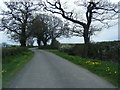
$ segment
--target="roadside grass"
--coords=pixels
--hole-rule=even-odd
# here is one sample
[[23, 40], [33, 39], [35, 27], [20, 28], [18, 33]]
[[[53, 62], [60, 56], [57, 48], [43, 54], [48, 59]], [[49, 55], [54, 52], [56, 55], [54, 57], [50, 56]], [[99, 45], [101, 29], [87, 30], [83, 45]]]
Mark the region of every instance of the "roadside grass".
[[[2, 62], [4, 59], [4, 61], [8, 61], [6, 63], [2, 64], [2, 87], [5, 88], [8, 86], [9, 86], [10, 82], [12, 79], [23, 66], [29, 61], [30, 61], [33, 56], [33, 52], [28, 50], [27, 51], [21, 52], [20, 53], [20, 54], [9, 56], [5, 56], [7, 57], [3, 58]], [[9, 61], [9, 64], [8, 62]]]
[[120, 72], [118, 72], [119, 68], [118, 70], [119, 65], [120, 64], [108, 61], [104, 61], [92, 59], [88, 59], [82, 58], [78, 56], [72, 56], [65, 53], [61, 52], [57, 50], [46, 50], [53, 53], [72, 62], [75, 64], [76, 64], [85, 68], [99, 76], [105, 79], [110, 82], [117, 87], [120, 87], [120, 79], [119, 81], [120, 77], [119, 79]]

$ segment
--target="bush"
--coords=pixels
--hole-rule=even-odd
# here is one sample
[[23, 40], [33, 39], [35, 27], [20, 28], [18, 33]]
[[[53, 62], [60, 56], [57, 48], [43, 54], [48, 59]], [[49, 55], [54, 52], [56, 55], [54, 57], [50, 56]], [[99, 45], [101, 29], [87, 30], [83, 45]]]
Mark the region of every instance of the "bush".
[[40, 49], [59, 49], [60, 43], [56, 40], [49, 45], [48, 44], [45, 46], [42, 45], [37, 48]]

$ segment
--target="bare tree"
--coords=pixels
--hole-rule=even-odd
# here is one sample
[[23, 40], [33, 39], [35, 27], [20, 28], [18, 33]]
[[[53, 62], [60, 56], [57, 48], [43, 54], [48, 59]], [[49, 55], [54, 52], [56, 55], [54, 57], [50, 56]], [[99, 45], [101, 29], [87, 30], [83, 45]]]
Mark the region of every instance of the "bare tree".
[[1, 28], [2, 26], [1, 30], [4, 31], [8, 31], [6, 32], [12, 35], [11, 37], [18, 40], [23, 48], [24, 47], [26, 46], [26, 42], [27, 38], [29, 35], [27, 35], [28, 29], [28, 24], [31, 23], [32, 17], [32, 13], [37, 10], [36, 5], [35, 7], [34, 3], [30, 2], [26, 2], [22, 1], [24, 2], [5, 2], [6, 7], [7, 5], [7, 10], [3, 10], [1, 14], [3, 15], [3, 17], [1, 21], [2, 25]]
[[41, 20], [39, 15], [37, 15], [37, 17], [36, 15], [34, 19], [33, 19], [31, 24], [29, 24], [29, 32], [30, 30], [29, 34], [31, 38], [31, 36], [37, 38], [37, 42], [39, 47], [41, 46], [43, 40], [44, 45], [46, 45], [46, 42], [49, 40], [47, 38], [49, 37], [46, 35], [47, 31], [47, 25]]
[[[81, 0], [77, 1], [76, 1], [79, 7], [79, 8], [84, 7], [85, 11], [84, 9], [83, 14], [85, 14], [85, 17], [83, 19], [85, 20], [82, 20], [81, 16], [79, 19], [78, 19], [74, 13], [75, 12], [70, 11], [72, 12], [69, 12], [65, 11], [65, 10], [62, 5], [60, 1], [61, 0], [57, 0], [53, 2], [53, 3], [49, 1], [45, 1], [48, 3], [44, 3], [45, 8], [44, 9], [53, 13], [55, 13], [59, 14], [64, 18], [70, 21], [79, 25], [82, 29], [79, 30], [79, 33], [82, 33], [82, 35], [84, 38], [84, 40], [85, 44], [89, 44], [90, 42], [90, 36], [92, 29], [90, 29], [91, 26], [94, 20], [97, 24], [99, 22], [103, 24], [104, 25], [109, 26], [109, 23], [108, 22], [112, 21], [110, 20], [114, 20], [118, 17], [116, 16], [118, 12], [117, 5], [115, 4], [113, 4], [105, 0], [96, 0], [94, 1], [92, 0], [88, 2], [87, 0], [83, 0], [83, 3]], [[79, 3], [80, 1], [80, 5]]]
[[59, 18], [52, 15], [50, 15], [49, 18], [48, 28], [49, 34], [51, 41], [51, 46], [54, 46], [56, 41], [56, 38], [58, 38], [62, 36], [66, 36], [64, 35], [69, 34], [65, 32], [69, 30], [65, 29], [65, 27], [63, 21]]
[[41, 40], [44, 45], [45, 46], [46, 46], [50, 39], [51, 38], [49, 34], [49, 26], [50, 20], [50, 16], [44, 14], [40, 14], [37, 16], [41, 23], [42, 22], [43, 23], [42, 28], [42, 35]]
[[[45, 25], [42, 25], [41, 30], [43, 27], [43, 31], [42, 29], [43, 33], [42, 36], [43, 34], [41, 41], [42, 39], [42, 41], [45, 47], [47, 45], [47, 41], [48, 43], [51, 39], [51, 45], [54, 45], [54, 42], [56, 42], [56, 38], [58, 38], [67, 34], [69, 33], [66, 33], [67, 29], [66, 30], [63, 22], [63, 21], [57, 17], [56, 17], [52, 15], [38, 14], [40, 15], [36, 16], [38, 20], [39, 18], [39, 22], [41, 22]], [[35, 25], [37, 25], [36, 23]], [[36, 30], [38, 30], [37, 28]]]

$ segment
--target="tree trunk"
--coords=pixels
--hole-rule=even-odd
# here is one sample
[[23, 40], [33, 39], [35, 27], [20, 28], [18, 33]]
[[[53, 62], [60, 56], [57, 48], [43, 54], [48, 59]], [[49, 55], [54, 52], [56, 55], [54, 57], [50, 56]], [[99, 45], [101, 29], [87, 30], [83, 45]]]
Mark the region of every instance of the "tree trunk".
[[47, 42], [46, 41], [42, 43], [44, 43], [44, 46], [47, 46]]
[[85, 44], [89, 44], [90, 42], [89, 31], [89, 27], [87, 26], [85, 27], [84, 28], [84, 34], [83, 32], [84, 42]]
[[22, 27], [22, 31], [20, 37], [21, 48], [22, 47], [26, 47], [26, 39], [27, 41], [26, 34], [26, 30], [25, 32], [26, 28], [26, 24], [23, 24]]
[[56, 45], [55, 46], [56, 39], [54, 38], [52, 38], [51, 43], [50, 45], [52, 49], [54, 49]]
[[20, 41], [21, 47], [26, 47], [26, 39], [21, 39]]
[[26, 47], [26, 43], [27, 37], [26, 39], [25, 33], [21, 33], [23, 34], [20, 36], [20, 41], [21, 47]]
[[56, 39], [54, 38], [52, 38], [51, 42], [51, 46], [54, 46]]
[[38, 47], [39, 49], [41, 44], [39, 43], [41, 42], [38, 38], [37, 41]]
[[83, 57], [88, 58], [86, 57], [90, 57], [88, 56], [89, 54], [89, 46], [90, 42], [89, 31], [89, 27], [86, 27], [85, 26], [83, 35], [84, 39], [84, 44], [85, 42], [84, 48]]

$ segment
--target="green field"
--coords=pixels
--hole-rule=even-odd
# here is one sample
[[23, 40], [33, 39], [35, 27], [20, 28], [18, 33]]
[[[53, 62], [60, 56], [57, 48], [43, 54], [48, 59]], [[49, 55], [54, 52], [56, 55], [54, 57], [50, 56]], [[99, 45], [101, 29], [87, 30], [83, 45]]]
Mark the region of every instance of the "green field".
[[2, 61], [4, 61], [4, 63], [2, 65], [2, 84], [3, 86], [1, 87], [7, 87], [10, 83], [11, 79], [15, 76], [20, 69], [23, 68], [24, 65], [30, 60], [31, 60], [31, 59], [33, 56], [33, 52], [32, 52], [28, 50], [24, 51], [19, 53], [20, 54], [7, 56], [5, 58], [4, 57]]
[[96, 60], [92, 59], [88, 59], [82, 58], [78, 56], [72, 56], [65, 53], [60, 52], [57, 50], [47, 50], [55, 54], [68, 60], [76, 64], [85, 68], [101, 77], [107, 80], [113, 84], [114, 85], [118, 87], [120, 87], [120, 85], [119, 81], [120, 83], [119, 78], [120, 72], [118, 72], [119, 69], [118, 68], [119, 64], [117, 63], [112, 62], [108, 61]]

